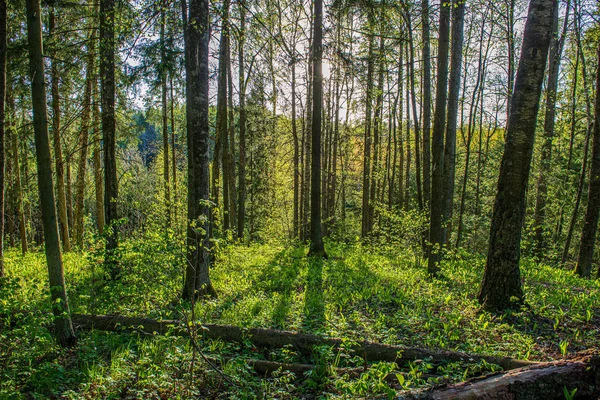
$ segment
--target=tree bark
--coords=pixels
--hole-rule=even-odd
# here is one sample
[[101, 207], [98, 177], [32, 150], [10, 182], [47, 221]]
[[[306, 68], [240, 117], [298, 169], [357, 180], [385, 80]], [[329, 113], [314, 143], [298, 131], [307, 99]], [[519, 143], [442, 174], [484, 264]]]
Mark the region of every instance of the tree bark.
[[[6, 84], [7, 76], [6, 72], [7, 64], [7, 6], [5, 0], [0, 0], [0, 277], [5, 276], [4, 267], [4, 231], [5, 209], [5, 198], [4, 194], [5, 184], [5, 148], [6, 96]], [[17, 175], [18, 173], [18, 164], [17, 166]]]
[[570, 7], [570, 1], [567, 1], [567, 7], [565, 15], [562, 33], [559, 38], [558, 27], [558, 6], [555, 11], [550, 48], [547, 86], [546, 91], [546, 106], [544, 124], [544, 138], [541, 151], [540, 169], [537, 182], [537, 192], [535, 209], [534, 214], [534, 225], [536, 249], [538, 254], [542, 255], [546, 247], [545, 234], [545, 229], [547, 194], [547, 179], [550, 174], [556, 109], [556, 100], [558, 85], [559, 69], [566, 32], [568, 26]]
[[459, 110], [458, 107], [460, 92], [463, 50], [465, 1], [461, 0], [457, 0], [452, 8], [452, 25], [451, 66], [449, 82], [449, 88], [445, 144], [444, 150], [443, 199], [442, 222], [442, 236], [441, 247], [446, 245], [451, 232], [451, 224], [453, 212], [453, 203], [455, 183], [456, 157], [456, 135], [458, 115]]
[[430, 169], [431, 161], [430, 133], [431, 127], [431, 64], [430, 35], [429, 4], [428, 0], [422, 0], [421, 7], [422, 40], [423, 78], [423, 112], [422, 116], [423, 120], [423, 188], [424, 206], [427, 211], [429, 208], [430, 201], [431, 181], [430, 183], [431, 173]]
[[84, 223], [83, 219], [84, 211], [85, 183], [85, 178], [87, 166], [90, 124], [92, 109], [92, 97], [93, 85], [95, 77], [95, 29], [92, 30], [88, 38], [89, 43], [86, 72], [86, 80], [85, 84], [82, 117], [79, 139], [80, 155], [79, 153], [76, 187], [75, 231], [75, 243], [81, 249], [83, 245]]
[[[443, 362], [480, 362], [481, 360], [501, 366], [504, 370], [509, 370], [539, 364], [534, 362], [502, 357], [434, 350], [410, 347], [389, 345], [366, 341], [358, 341], [348, 347], [346, 340], [335, 338], [326, 338], [313, 334], [258, 328], [242, 328], [228, 325], [206, 324], [197, 324], [204, 338], [214, 340], [218, 339], [230, 342], [242, 342], [248, 339], [255, 347], [266, 348], [273, 348], [292, 347], [302, 354], [311, 356], [314, 346], [329, 346], [335, 348], [343, 347], [368, 361], [379, 361], [396, 362], [404, 366], [410, 361], [428, 359], [435, 364], [439, 364]], [[182, 336], [188, 336], [187, 330], [181, 326], [182, 322], [175, 320], [165, 320], [161, 321], [145, 318], [105, 315], [95, 315], [75, 314], [72, 319], [79, 328], [109, 331], [140, 331], [149, 334], [157, 333], [162, 334], [169, 333]]]
[[323, 37], [322, 31], [323, 19], [323, 4], [322, 0], [314, 0], [314, 33], [312, 46], [313, 84], [313, 97], [311, 148], [311, 206], [310, 229], [310, 244], [309, 255], [317, 257], [326, 257], [322, 236], [321, 207], [321, 129], [323, 98], [322, 87], [323, 83], [322, 64], [322, 55], [323, 49], [322, 45]]
[[[592, 146], [592, 156], [588, 192], [588, 203], [581, 237], [578, 261], [575, 269], [575, 273], [582, 277], [589, 277], [591, 272], [592, 263], [598, 223], [600, 212], [600, 74], [597, 74], [594, 124]], [[598, 60], [600, 60], [600, 45], [598, 51]], [[600, 278], [600, 271], [598, 275]]]
[[238, 204], [237, 227], [237, 236], [240, 240], [244, 238], [246, 211], [246, 117], [245, 96], [246, 90], [245, 69], [244, 65], [245, 59], [244, 51], [246, 30], [245, 28], [246, 8], [245, 0], [239, 0], [240, 21], [238, 45], [239, 67], [239, 137], [239, 158], [238, 181]]
[[94, 142], [93, 149], [93, 163], [94, 177], [95, 199], [95, 207], [98, 232], [102, 235], [104, 232], [105, 221], [104, 206], [104, 187], [102, 169], [101, 155], [102, 151], [101, 147], [100, 116], [100, 111], [98, 99], [98, 84], [97, 79], [94, 79], [93, 86], [93, 111], [93, 127], [92, 134]]
[[491, 224], [488, 254], [479, 300], [483, 307], [492, 311], [503, 310], [523, 301], [523, 294], [519, 267], [521, 234], [525, 212], [525, 195], [529, 174], [539, 102], [550, 41], [554, 10], [557, 5], [557, 0], [531, 0], [525, 30], [521, 55], [515, 88], [511, 101], [511, 112], [508, 124], [504, 152], [500, 168], [497, 194]]
[[117, 211], [118, 189], [116, 158], [116, 131], [115, 108], [115, 37], [114, 33], [115, 13], [115, 0], [100, 0], [100, 69], [101, 91], [101, 113], [104, 153], [104, 185], [105, 225], [108, 225], [105, 264], [112, 279], [116, 279], [120, 271], [114, 254], [118, 243]]
[[443, 215], [443, 187], [444, 153], [444, 135], [446, 120], [446, 111], [448, 68], [449, 37], [450, 29], [450, 7], [443, 3], [440, 10], [439, 25], [437, 78], [436, 87], [436, 97], [432, 143], [432, 172], [430, 214], [429, 245], [428, 254], [428, 273], [435, 276], [439, 270], [439, 263], [442, 257], [443, 235], [442, 221]]
[[[184, 24], [186, 79], [186, 120], [188, 140], [188, 209], [187, 242], [188, 248], [185, 277], [182, 296], [186, 300], [193, 300], [200, 296], [217, 296], [208, 274], [211, 263], [209, 251], [209, 223], [211, 211], [209, 204], [210, 199], [209, 182], [209, 127], [208, 120], [209, 100], [208, 96], [209, 86], [209, 73], [208, 69], [209, 55], [209, 7], [208, 0], [190, 0], [189, 19], [186, 12], [187, 6], [182, 7], [184, 20], [190, 22]], [[186, 0], [181, 2], [186, 6]]]
[[41, 12], [39, 0], [26, 0], [27, 14], [27, 32], [32, 96], [33, 116], [40, 202], [45, 240], [45, 251], [48, 268], [49, 283], [57, 342], [62, 346], [69, 346], [76, 344], [76, 338], [70, 317], [70, 313], [64, 278], [64, 274], [54, 199], [50, 149], [48, 134], [48, 129], [44, 65], [43, 54]]
[[[51, 60], [51, 82], [52, 104], [52, 127], [56, 175], [56, 185], [58, 201], [57, 205], [58, 209], [60, 234], [62, 241], [63, 249], [66, 253], [71, 251], [67, 210], [67, 200], [65, 186], [65, 165], [62, 154], [62, 148], [60, 135], [61, 133], [61, 116], [59, 86], [59, 78], [58, 67], [54, 58]], [[49, 25], [49, 35], [54, 35], [56, 27], [54, 7], [50, 8]]]
[[169, 148], [168, 119], [167, 84], [168, 75], [166, 39], [165, 33], [166, 25], [166, 14], [167, 2], [163, 0], [161, 5], [160, 20], [160, 31], [161, 63], [160, 67], [161, 91], [162, 130], [163, 150], [163, 171], [164, 203], [165, 209], [166, 227], [170, 229], [171, 223], [171, 208], [172, 204], [170, 198], [170, 188], [169, 169], [170, 171]]
[[[369, 221], [370, 213], [370, 185], [373, 183], [370, 181], [371, 163], [371, 118], [372, 108], [374, 57], [374, 38], [372, 33], [368, 33], [368, 46], [366, 99], [364, 144], [363, 167], [362, 210], [362, 223], [361, 236], [364, 238], [369, 235], [370, 219]], [[372, 17], [371, 15], [372, 11], [369, 11], [370, 15], [368, 29], [373, 29]]]

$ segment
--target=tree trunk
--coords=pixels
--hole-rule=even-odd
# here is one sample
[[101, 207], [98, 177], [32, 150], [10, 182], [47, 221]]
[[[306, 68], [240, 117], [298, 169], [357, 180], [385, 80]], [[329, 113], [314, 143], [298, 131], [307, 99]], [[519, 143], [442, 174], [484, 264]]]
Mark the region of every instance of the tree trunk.
[[487, 261], [478, 301], [488, 310], [502, 310], [523, 301], [523, 293], [519, 269], [521, 233], [525, 214], [525, 193], [528, 181], [541, 91], [550, 41], [554, 10], [557, 5], [557, 0], [531, 0], [525, 30], [521, 55], [515, 88], [511, 101], [511, 113], [507, 128], [505, 148], [500, 168], [500, 173], [490, 232], [490, 238]]
[[430, 167], [431, 161], [430, 139], [431, 121], [431, 63], [429, 15], [429, 4], [428, 0], [422, 0], [421, 7], [422, 40], [423, 78], [423, 103], [422, 108], [423, 112], [422, 116], [423, 120], [423, 193], [425, 209], [429, 210], [431, 185], [430, 179], [431, 175]]
[[[227, 103], [227, 88], [228, 44], [227, 40], [229, 27], [228, 24], [229, 0], [223, 0], [223, 13], [219, 49], [217, 93], [217, 108], [215, 133], [216, 137], [215, 142], [215, 149], [212, 168], [213, 174], [212, 179], [213, 187], [212, 187], [214, 199], [218, 210], [220, 204], [219, 194], [222, 184], [223, 198], [223, 227], [226, 231], [230, 226], [229, 209], [229, 183], [227, 165], [229, 161], [229, 153]], [[220, 169], [221, 162], [223, 169], [223, 176], [221, 182]]]
[[323, 17], [323, 5], [322, 0], [314, 0], [314, 33], [312, 46], [313, 82], [313, 99], [311, 147], [311, 206], [310, 229], [310, 244], [309, 255], [317, 257], [326, 257], [322, 236], [321, 207], [321, 131], [323, 96], [322, 89], [323, 80], [322, 69], [322, 54], [323, 50], [322, 45], [323, 37], [322, 33]]
[[95, 29], [92, 30], [88, 38], [89, 41], [86, 74], [86, 80], [85, 84], [82, 117], [79, 139], [80, 154], [79, 155], [76, 188], [75, 232], [75, 243], [81, 249], [83, 245], [84, 224], [83, 220], [84, 210], [85, 182], [85, 178], [87, 166], [88, 148], [90, 125], [92, 109], [92, 97], [93, 85], [95, 77]]
[[[21, 180], [21, 176], [20, 165], [21, 167], [20, 157], [19, 136], [17, 132], [14, 120], [12, 120], [11, 125], [13, 129], [10, 138], [11, 142], [12, 154], [13, 159], [12, 164], [14, 179], [14, 188], [19, 234], [21, 245], [21, 251], [24, 256], [28, 250], [28, 242], [26, 228], [25, 214], [24, 210], [23, 191]], [[14, 103], [14, 98], [10, 96], [12, 109], [15, 110]], [[16, 120], [16, 111], [15, 111], [14, 117]]]
[[245, 0], [239, 0], [240, 21], [238, 46], [239, 62], [239, 131], [239, 159], [238, 182], [238, 198], [237, 235], [238, 239], [244, 239], [244, 232], [246, 213], [246, 120], [245, 95], [246, 87], [244, 61], [245, 29], [245, 23], [246, 9]]
[[[4, 193], [5, 185], [5, 123], [6, 115], [5, 111], [6, 107], [6, 84], [7, 76], [6, 72], [7, 64], [7, 6], [5, 0], [0, 0], [0, 278], [5, 275], [4, 268], [4, 235], [5, 203]], [[18, 163], [17, 165], [17, 176], [18, 174]]]
[[[67, 200], [65, 186], [64, 166], [65, 166], [62, 154], [62, 148], [60, 135], [61, 123], [60, 97], [59, 94], [59, 80], [58, 67], [54, 58], [51, 62], [51, 82], [52, 104], [52, 127], [56, 174], [57, 188], [59, 223], [61, 237], [64, 251], [69, 252], [71, 251], [67, 210]], [[50, 8], [49, 27], [49, 32], [52, 36], [56, 28], [54, 8]]]
[[101, 143], [100, 120], [100, 112], [98, 100], [98, 88], [97, 79], [94, 79], [93, 86], [93, 125], [92, 135], [94, 143], [93, 146], [93, 163], [94, 177], [95, 199], [95, 207], [98, 232], [103, 235], [105, 223], [103, 179], [101, 157]]
[[[208, 96], [209, 82], [208, 64], [209, 60], [209, 0], [191, 0], [189, 10], [189, 23], [184, 23], [186, 82], [186, 118], [188, 141], [188, 209], [187, 242], [188, 248], [185, 277], [182, 296], [186, 300], [194, 301], [198, 296], [217, 296], [208, 274], [211, 262], [209, 251], [209, 223], [211, 210], [208, 204], [210, 199], [209, 182], [209, 127], [208, 120], [209, 100]], [[188, 21], [186, 0], [182, 0], [184, 21]]]
[[167, 90], [167, 86], [168, 68], [167, 64], [165, 28], [166, 28], [166, 14], [167, 2], [163, 0], [161, 5], [160, 20], [160, 30], [161, 64], [160, 68], [161, 90], [162, 128], [163, 152], [163, 176], [165, 216], [166, 220], [166, 227], [170, 229], [171, 223], [171, 208], [170, 191], [169, 172], [170, 168], [169, 155], [168, 113]]
[[554, 136], [554, 129], [556, 109], [556, 98], [558, 86], [558, 80], [561, 56], [566, 33], [568, 26], [570, 7], [570, 1], [567, 1], [567, 7], [561, 36], [559, 38], [558, 29], [558, 6], [555, 11], [549, 55], [548, 78], [546, 92], [546, 105], [544, 125], [544, 138], [541, 151], [540, 169], [537, 182], [537, 192], [535, 209], [534, 214], [534, 225], [536, 249], [538, 254], [542, 255], [546, 247], [545, 238], [545, 227], [547, 195], [547, 178], [550, 174], [552, 155], [552, 148]]
[[237, 221], [236, 204], [235, 169], [235, 126], [233, 98], [233, 77], [231, 63], [231, 41], [229, 33], [227, 37], [228, 45], [227, 61], [228, 81], [228, 102], [229, 106], [228, 111], [228, 117], [229, 121], [228, 128], [228, 133], [229, 137], [227, 150], [228, 154], [228, 160], [223, 169], [227, 169], [229, 194], [228, 215], [230, 220], [230, 224], [229, 228], [233, 231], [237, 231], [236, 219]]
[[71, 320], [65, 284], [57, 221], [52, 178], [50, 147], [48, 137], [46, 94], [44, 79], [44, 68], [42, 36], [41, 10], [39, 0], [27, 0], [27, 30], [31, 84], [36, 154], [38, 174], [38, 183], [45, 241], [45, 249], [55, 327], [55, 334], [58, 342], [62, 347], [76, 344], [76, 338]]
[[373, 123], [373, 152], [370, 185], [368, 227], [368, 233], [372, 232], [375, 218], [375, 210], [377, 203], [377, 198], [376, 194], [380, 185], [379, 179], [380, 173], [380, 164], [379, 162], [381, 147], [380, 139], [382, 126], [381, 119], [383, 105], [384, 73], [384, 50], [385, 42], [383, 37], [380, 37], [379, 49], [377, 53], [377, 59], [379, 66], [378, 76]]
[[453, 211], [453, 203], [455, 183], [456, 155], [456, 134], [458, 114], [458, 106], [460, 91], [460, 85], [462, 66], [464, 16], [465, 12], [465, 2], [461, 0], [452, 6], [452, 24], [451, 67], [449, 82], [449, 88], [446, 133], [444, 152], [443, 197], [442, 226], [441, 247], [445, 246], [451, 233], [451, 223]]
[[116, 140], [115, 99], [115, 38], [114, 34], [115, 12], [115, 0], [100, 0], [100, 69], [101, 91], [101, 113], [104, 153], [104, 157], [105, 223], [108, 227], [106, 246], [106, 255], [105, 264], [112, 280], [116, 278], [120, 272], [114, 253], [116, 249], [118, 237], [117, 216], [118, 187], [116, 161]]
[[428, 254], [428, 273], [434, 275], [438, 273], [442, 254], [443, 236], [442, 220], [443, 216], [443, 188], [444, 142], [444, 134], [446, 123], [446, 103], [447, 97], [448, 63], [450, 20], [450, 6], [443, 4], [440, 11], [439, 24], [438, 57], [435, 109], [432, 144], [432, 172], [430, 214], [429, 245]]
[[[364, 144], [363, 167], [362, 210], [362, 226], [361, 235], [364, 239], [370, 232], [369, 228], [370, 226], [370, 200], [370, 186], [371, 158], [371, 118], [372, 108], [374, 57], [374, 38], [372, 33], [368, 33], [368, 38], [367, 75], [366, 100]], [[373, 25], [371, 21], [374, 17], [369, 17], [368, 29], [373, 29]]]
[[[592, 155], [588, 193], [588, 203], [581, 238], [578, 260], [575, 270], [575, 273], [582, 277], [589, 277], [591, 272], [595, 242], [600, 211], [600, 74], [597, 74], [596, 87], [595, 111], [592, 146]], [[600, 45], [598, 51], [598, 58], [600, 61]], [[598, 275], [600, 278], [600, 271]]]

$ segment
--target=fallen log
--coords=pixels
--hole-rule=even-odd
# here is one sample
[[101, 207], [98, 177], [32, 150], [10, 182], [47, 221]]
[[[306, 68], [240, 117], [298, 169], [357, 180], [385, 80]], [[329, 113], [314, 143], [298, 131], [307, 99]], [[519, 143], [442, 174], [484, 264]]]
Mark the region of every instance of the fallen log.
[[576, 389], [575, 398], [600, 398], [600, 358], [596, 352], [577, 356], [571, 359], [552, 362], [547, 362], [472, 379], [461, 383], [438, 388], [431, 391], [422, 392], [419, 394], [409, 393], [403, 398], [412, 399], [431, 399], [439, 400], [462, 399], [484, 399], [488, 400], [505, 399], [565, 399], [564, 391], [571, 393]]
[[[399, 365], [404, 365], [410, 361], [429, 359], [432, 363], [453, 362], [479, 362], [483, 360], [500, 366], [505, 370], [509, 370], [535, 364], [534, 362], [502, 357], [479, 355], [447, 351], [437, 351], [401, 346], [395, 346], [365, 341], [349, 343], [337, 338], [325, 338], [317, 335], [277, 330], [257, 328], [246, 329], [234, 326], [198, 323], [199, 333], [206, 339], [218, 339], [229, 342], [243, 342], [248, 339], [257, 348], [280, 348], [288, 346], [293, 347], [303, 355], [310, 356], [314, 346], [330, 346], [336, 348], [344, 347], [362, 357], [367, 361], [380, 361], [395, 362]], [[95, 329], [107, 331], [135, 330], [151, 334], [165, 334], [170, 331], [173, 335], [186, 336], [190, 335], [182, 325], [181, 321], [171, 320], [158, 321], [153, 319], [121, 316], [74, 314], [72, 318], [73, 323], [81, 329]]]

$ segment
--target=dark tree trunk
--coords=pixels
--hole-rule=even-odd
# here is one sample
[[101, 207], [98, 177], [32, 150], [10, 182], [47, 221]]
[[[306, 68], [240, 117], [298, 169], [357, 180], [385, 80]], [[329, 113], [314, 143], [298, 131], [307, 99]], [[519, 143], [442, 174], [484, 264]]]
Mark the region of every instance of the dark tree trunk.
[[544, 125], [544, 134], [541, 152], [540, 169], [537, 182], [537, 194], [534, 215], [534, 225], [536, 249], [538, 254], [542, 255], [546, 246], [545, 239], [545, 227], [547, 195], [547, 179], [550, 174], [552, 155], [552, 145], [554, 137], [554, 131], [556, 108], [556, 100], [560, 63], [565, 36], [568, 25], [570, 8], [570, 0], [567, 5], [562, 33], [559, 39], [558, 28], [558, 7], [556, 7], [552, 31], [553, 33], [549, 51], [549, 55], [548, 78], [546, 92], [546, 105]]
[[[5, 111], [6, 107], [6, 89], [7, 43], [7, 6], [5, 0], [0, 0], [0, 277], [5, 276], [4, 267], [4, 258], [3, 253], [4, 237], [5, 203], [4, 195], [5, 183], [5, 123], [6, 115]], [[18, 163], [16, 168], [18, 176]]]
[[236, 207], [237, 200], [236, 196], [235, 177], [235, 125], [233, 99], [233, 77], [231, 63], [231, 41], [229, 33], [227, 37], [228, 45], [227, 59], [228, 85], [228, 121], [228, 133], [229, 137], [227, 149], [227, 163], [224, 167], [227, 173], [227, 177], [229, 193], [228, 194], [229, 199], [228, 204], [228, 214], [230, 222], [229, 227], [232, 231], [236, 231], [237, 227], [236, 222], [237, 218]]
[[[225, 230], [229, 229], [229, 216], [228, 212], [229, 200], [228, 173], [226, 168], [228, 160], [228, 127], [227, 104], [227, 66], [228, 44], [227, 40], [228, 32], [228, 18], [229, 0], [224, 0], [223, 5], [223, 14], [220, 38], [219, 51], [218, 71], [217, 94], [217, 106], [215, 132], [215, 148], [212, 168], [213, 200], [216, 204], [218, 210], [220, 204], [219, 193], [222, 184], [223, 187], [223, 227]], [[220, 169], [221, 162], [223, 169], [223, 178], [221, 182]]]
[[422, 0], [421, 7], [422, 38], [423, 80], [423, 103], [422, 108], [423, 112], [422, 116], [423, 120], [423, 193], [425, 209], [429, 210], [431, 185], [430, 179], [431, 175], [430, 167], [431, 159], [430, 137], [431, 123], [431, 63], [429, 15], [429, 4], [428, 0]]
[[428, 273], [434, 275], [438, 273], [443, 241], [442, 215], [443, 211], [443, 180], [444, 158], [444, 135], [446, 120], [446, 111], [448, 68], [449, 37], [450, 25], [450, 6], [443, 4], [440, 11], [439, 23], [438, 56], [435, 110], [432, 143], [432, 179], [431, 186], [429, 244], [428, 257]]
[[322, 45], [323, 5], [322, 0], [314, 0], [314, 31], [312, 51], [313, 77], [313, 101], [311, 147], [311, 206], [310, 229], [310, 246], [309, 255], [319, 257], [326, 257], [322, 236], [321, 205], [321, 131], [323, 96], [322, 89], [323, 78], [322, 71], [322, 54], [323, 50]]
[[[420, 149], [421, 145], [419, 117], [417, 109], [416, 91], [415, 89], [414, 48], [412, 30], [412, 26], [410, 21], [410, 17], [407, 12], [408, 34], [409, 38], [408, 43], [409, 45], [406, 50], [408, 54], [407, 55], [409, 73], [406, 78], [410, 80], [410, 89], [414, 126], [414, 132], [415, 144], [414, 148], [415, 154], [415, 175], [417, 198], [417, 203], [420, 210], [424, 209], [421, 176], [421, 158]], [[407, 107], [407, 113], [410, 113], [410, 109]]]
[[[208, 118], [209, 100], [208, 96], [209, 84], [208, 64], [209, 60], [209, 0], [191, 0], [189, 10], [189, 23], [184, 24], [186, 79], [186, 117], [188, 140], [188, 212], [187, 241], [188, 249], [185, 278], [182, 297], [192, 301], [199, 296], [216, 296], [208, 271], [211, 263], [209, 251], [209, 223], [211, 211], [209, 205], [209, 129]], [[184, 21], [188, 21], [185, 0], [183, 0], [183, 11]]]
[[487, 261], [478, 301], [488, 310], [501, 310], [523, 301], [523, 293], [519, 269], [521, 233], [525, 214], [525, 195], [530, 169], [539, 102], [549, 47], [556, 0], [532, 0], [530, 4], [515, 87], [511, 100], [511, 112], [506, 134], [506, 141], [500, 169], [497, 194], [491, 223], [490, 238]]
[[244, 233], [246, 210], [246, 116], [245, 100], [246, 82], [244, 78], [245, 74], [244, 62], [245, 28], [245, 0], [239, 0], [240, 20], [238, 48], [239, 60], [239, 151], [238, 189], [237, 237], [243, 240]]
[[62, 346], [74, 345], [77, 341], [71, 320], [64, 278], [64, 274], [54, 199], [50, 149], [48, 134], [48, 129], [46, 96], [42, 38], [41, 10], [39, 0], [27, 0], [27, 30], [32, 96], [33, 116], [40, 202], [44, 232], [46, 260], [48, 265], [48, 275], [54, 315], [55, 333], [58, 343]]
[[100, 70], [101, 92], [101, 113], [104, 153], [104, 166], [105, 180], [104, 189], [105, 223], [108, 227], [106, 246], [106, 258], [105, 263], [108, 269], [111, 279], [115, 279], [120, 272], [114, 254], [117, 244], [118, 235], [117, 216], [118, 187], [116, 161], [116, 131], [115, 108], [115, 37], [114, 33], [115, 11], [115, 0], [100, 0]]
[[451, 67], [449, 82], [449, 89], [446, 132], [444, 151], [443, 201], [442, 220], [442, 237], [441, 246], [445, 246], [451, 233], [451, 223], [453, 211], [453, 203], [455, 183], [456, 155], [456, 135], [458, 114], [459, 110], [458, 107], [462, 66], [464, 16], [465, 10], [465, 2], [461, 0], [452, 6], [452, 24]]
[[[61, 123], [61, 113], [60, 104], [58, 67], [54, 58], [51, 62], [51, 82], [52, 104], [52, 127], [57, 185], [56, 186], [58, 201], [59, 228], [63, 246], [63, 250], [67, 252], [71, 251], [67, 210], [67, 200], [65, 186], [65, 165], [62, 154], [62, 148], [60, 135]], [[50, 11], [49, 24], [49, 31], [50, 35], [54, 35], [56, 29], [54, 8], [52, 7]]]
[[167, 79], [168, 75], [166, 39], [165, 33], [166, 23], [166, 12], [167, 2], [163, 1], [161, 5], [160, 26], [160, 38], [161, 64], [160, 68], [161, 90], [162, 131], [163, 147], [163, 177], [165, 216], [167, 229], [171, 226], [171, 211], [170, 191], [169, 172], [170, 168], [169, 155], [168, 113], [167, 92]]
[[[591, 272], [595, 242], [600, 211], [600, 74], [597, 74], [594, 124], [592, 146], [592, 155], [588, 193], [588, 203], [581, 238], [578, 260], [575, 270], [575, 273], [582, 277], [589, 277]], [[600, 61], [600, 45], [598, 51], [598, 58]], [[600, 278], [600, 271], [598, 275]]]
[[[16, 212], [18, 220], [18, 227], [22, 254], [25, 255], [28, 250], [28, 242], [26, 230], [26, 226], [23, 196], [23, 190], [21, 181], [20, 158], [19, 136], [16, 129], [12, 129], [12, 135], [10, 136], [12, 153], [12, 164], [14, 179], [14, 188], [16, 208]], [[15, 110], [14, 103], [14, 97], [10, 96], [9, 99], [12, 110]], [[12, 127], [15, 127], [16, 113], [15, 111], [14, 117], [11, 122]]]

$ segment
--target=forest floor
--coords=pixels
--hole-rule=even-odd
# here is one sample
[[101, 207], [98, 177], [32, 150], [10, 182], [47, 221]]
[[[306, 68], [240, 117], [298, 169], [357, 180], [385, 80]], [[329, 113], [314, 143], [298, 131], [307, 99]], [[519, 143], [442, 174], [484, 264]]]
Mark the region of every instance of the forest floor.
[[[195, 304], [195, 317], [199, 322], [306, 332], [353, 341], [367, 340], [381, 343], [433, 349], [440, 349], [541, 361], [559, 359], [571, 353], [600, 346], [600, 282], [578, 279], [569, 271], [526, 260], [522, 264], [526, 306], [497, 316], [480, 310], [476, 299], [485, 259], [458, 251], [442, 264], [442, 279], [429, 280], [424, 264], [409, 251], [327, 242], [329, 259], [323, 261], [305, 258], [306, 248], [278, 243], [223, 246], [218, 252], [216, 265], [211, 272], [218, 298]], [[332, 367], [364, 367], [362, 358], [326, 346], [314, 348], [312, 357], [303, 356], [291, 348], [259, 350], [250, 343], [228, 343], [217, 340], [199, 341], [199, 346], [231, 380], [231, 384], [195, 354], [188, 338], [122, 332], [78, 331], [79, 343], [66, 351], [55, 346], [51, 334], [51, 318], [44, 253], [36, 252], [22, 256], [15, 250], [8, 250], [5, 263], [8, 276], [0, 286], [0, 398], [141, 398], [352, 398], [368, 396], [392, 397], [403, 391], [433, 386], [442, 382], [458, 382], [499, 368], [486, 362], [434, 365], [428, 360], [416, 360], [404, 368], [388, 362], [374, 363], [357, 374], [339, 374]], [[71, 253], [64, 256], [71, 312], [90, 314], [113, 314], [161, 319], [177, 319], [190, 308], [177, 302], [182, 284], [181, 250], [160, 240], [131, 240], [121, 244], [120, 261], [124, 271], [120, 280], [106, 283], [100, 263], [101, 252]], [[282, 370], [269, 377], [259, 376], [244, 360], [263, 359], [280, 362], [310, 364], [318, 366], [301, 377]], [[392, 382], [384, 378], [390, 373], [403, 376]]]

